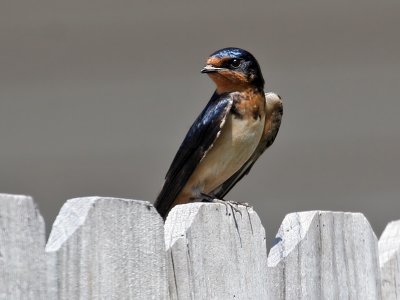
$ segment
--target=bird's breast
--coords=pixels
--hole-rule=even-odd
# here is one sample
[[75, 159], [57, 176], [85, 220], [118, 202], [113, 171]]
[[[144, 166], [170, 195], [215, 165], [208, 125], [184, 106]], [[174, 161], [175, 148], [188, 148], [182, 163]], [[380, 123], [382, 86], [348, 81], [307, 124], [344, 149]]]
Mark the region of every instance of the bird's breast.
[[248, 160], [255, 150], [261, 138], [264, 129], [265, 115], [263, 114], [258, 118], [248, 117], [250, 118], [239, 118], [233, 113], [229, 113], [227, 117], [220, 133], [214, 144], [199, 164], [191, 178], [191, 186], [201, 190], [206, 193], [210, 192], [220, 185], [236, 172]]

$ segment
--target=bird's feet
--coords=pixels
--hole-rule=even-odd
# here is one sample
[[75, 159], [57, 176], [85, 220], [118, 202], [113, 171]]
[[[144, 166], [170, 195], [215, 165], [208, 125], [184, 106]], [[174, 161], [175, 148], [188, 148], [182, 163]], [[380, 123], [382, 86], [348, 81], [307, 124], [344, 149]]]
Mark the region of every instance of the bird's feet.
[[230, 204], [235, 204], [237, 206], [243, 206], [247, 208], [245, 209], [252, 208], [252, 207], [249, 203], [245, 202], [229, 201], [228, 201], [226, 201], [232, 203]]
[[240, 214], [242, 217], [242, 213], [238, 207], [239, 205], [243, 205], [247, 207], [250, 207], [248, 203], [243, 204], [238, 202], [230, 201], [222, 199], [217, 199], [211, 195], [205, 193], [201, 193], [202, 199], [203, 202], [218, 203], [224, 204], [226, 208], [226, 212], [227, 216], [229, 214], [229, 210], [228, 207], [230, 207], [233, 213], [235, 212]]

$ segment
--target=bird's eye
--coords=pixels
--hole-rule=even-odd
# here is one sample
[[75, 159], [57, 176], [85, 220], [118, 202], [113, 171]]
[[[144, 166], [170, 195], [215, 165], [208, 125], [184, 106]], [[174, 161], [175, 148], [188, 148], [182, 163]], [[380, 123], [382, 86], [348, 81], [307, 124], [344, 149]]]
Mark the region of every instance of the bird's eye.
[[231, 59], [230, 65], [231, 67], [236, 68], [240, 66], [241, 62], [241, 60], [239, 59], [233, 59], [232, 61]]

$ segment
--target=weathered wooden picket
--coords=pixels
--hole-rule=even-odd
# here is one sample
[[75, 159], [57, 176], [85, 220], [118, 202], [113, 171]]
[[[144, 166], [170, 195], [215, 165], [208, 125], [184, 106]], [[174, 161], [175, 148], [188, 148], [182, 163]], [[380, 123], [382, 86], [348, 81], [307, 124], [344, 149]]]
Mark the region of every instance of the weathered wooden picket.
[[400, 221], [390, 222], [378, 242], [376, 236], [366, 218], [361, 213], [351, 213], [316, 211], [293, 213], [285, 217], [276, 238], [276, 242], [267, 257], [265, 231], [254, 209], [240, 206], [236, 212], [228, 205], [204, 203], [196, 203], [178, 206], [172, 210], [165, 224], [149, 202], [133, 200], [102, 197], [79, 198], [68, 200], [62, 208], [53, 226], [46, 246], [45, 239], [45, 227], [44, 222], [32, 198], [28, 196], [0, 194], [0, 299], [217, 299], [400, 299]]

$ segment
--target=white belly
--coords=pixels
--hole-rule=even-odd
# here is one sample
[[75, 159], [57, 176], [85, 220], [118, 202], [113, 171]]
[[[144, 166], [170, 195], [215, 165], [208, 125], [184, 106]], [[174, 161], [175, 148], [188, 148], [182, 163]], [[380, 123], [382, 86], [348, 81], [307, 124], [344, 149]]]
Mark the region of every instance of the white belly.
[[229, 114], [219, 136], [210, 150], [196, 168], [189, 181], [187, 187], [194, 191], [208, 193], [220, 185], [241, 168], [242, 165], [250, 158], [257, 146], [262, 136], [265, 121], [264, 117], [256, 119], [241, 119]]

